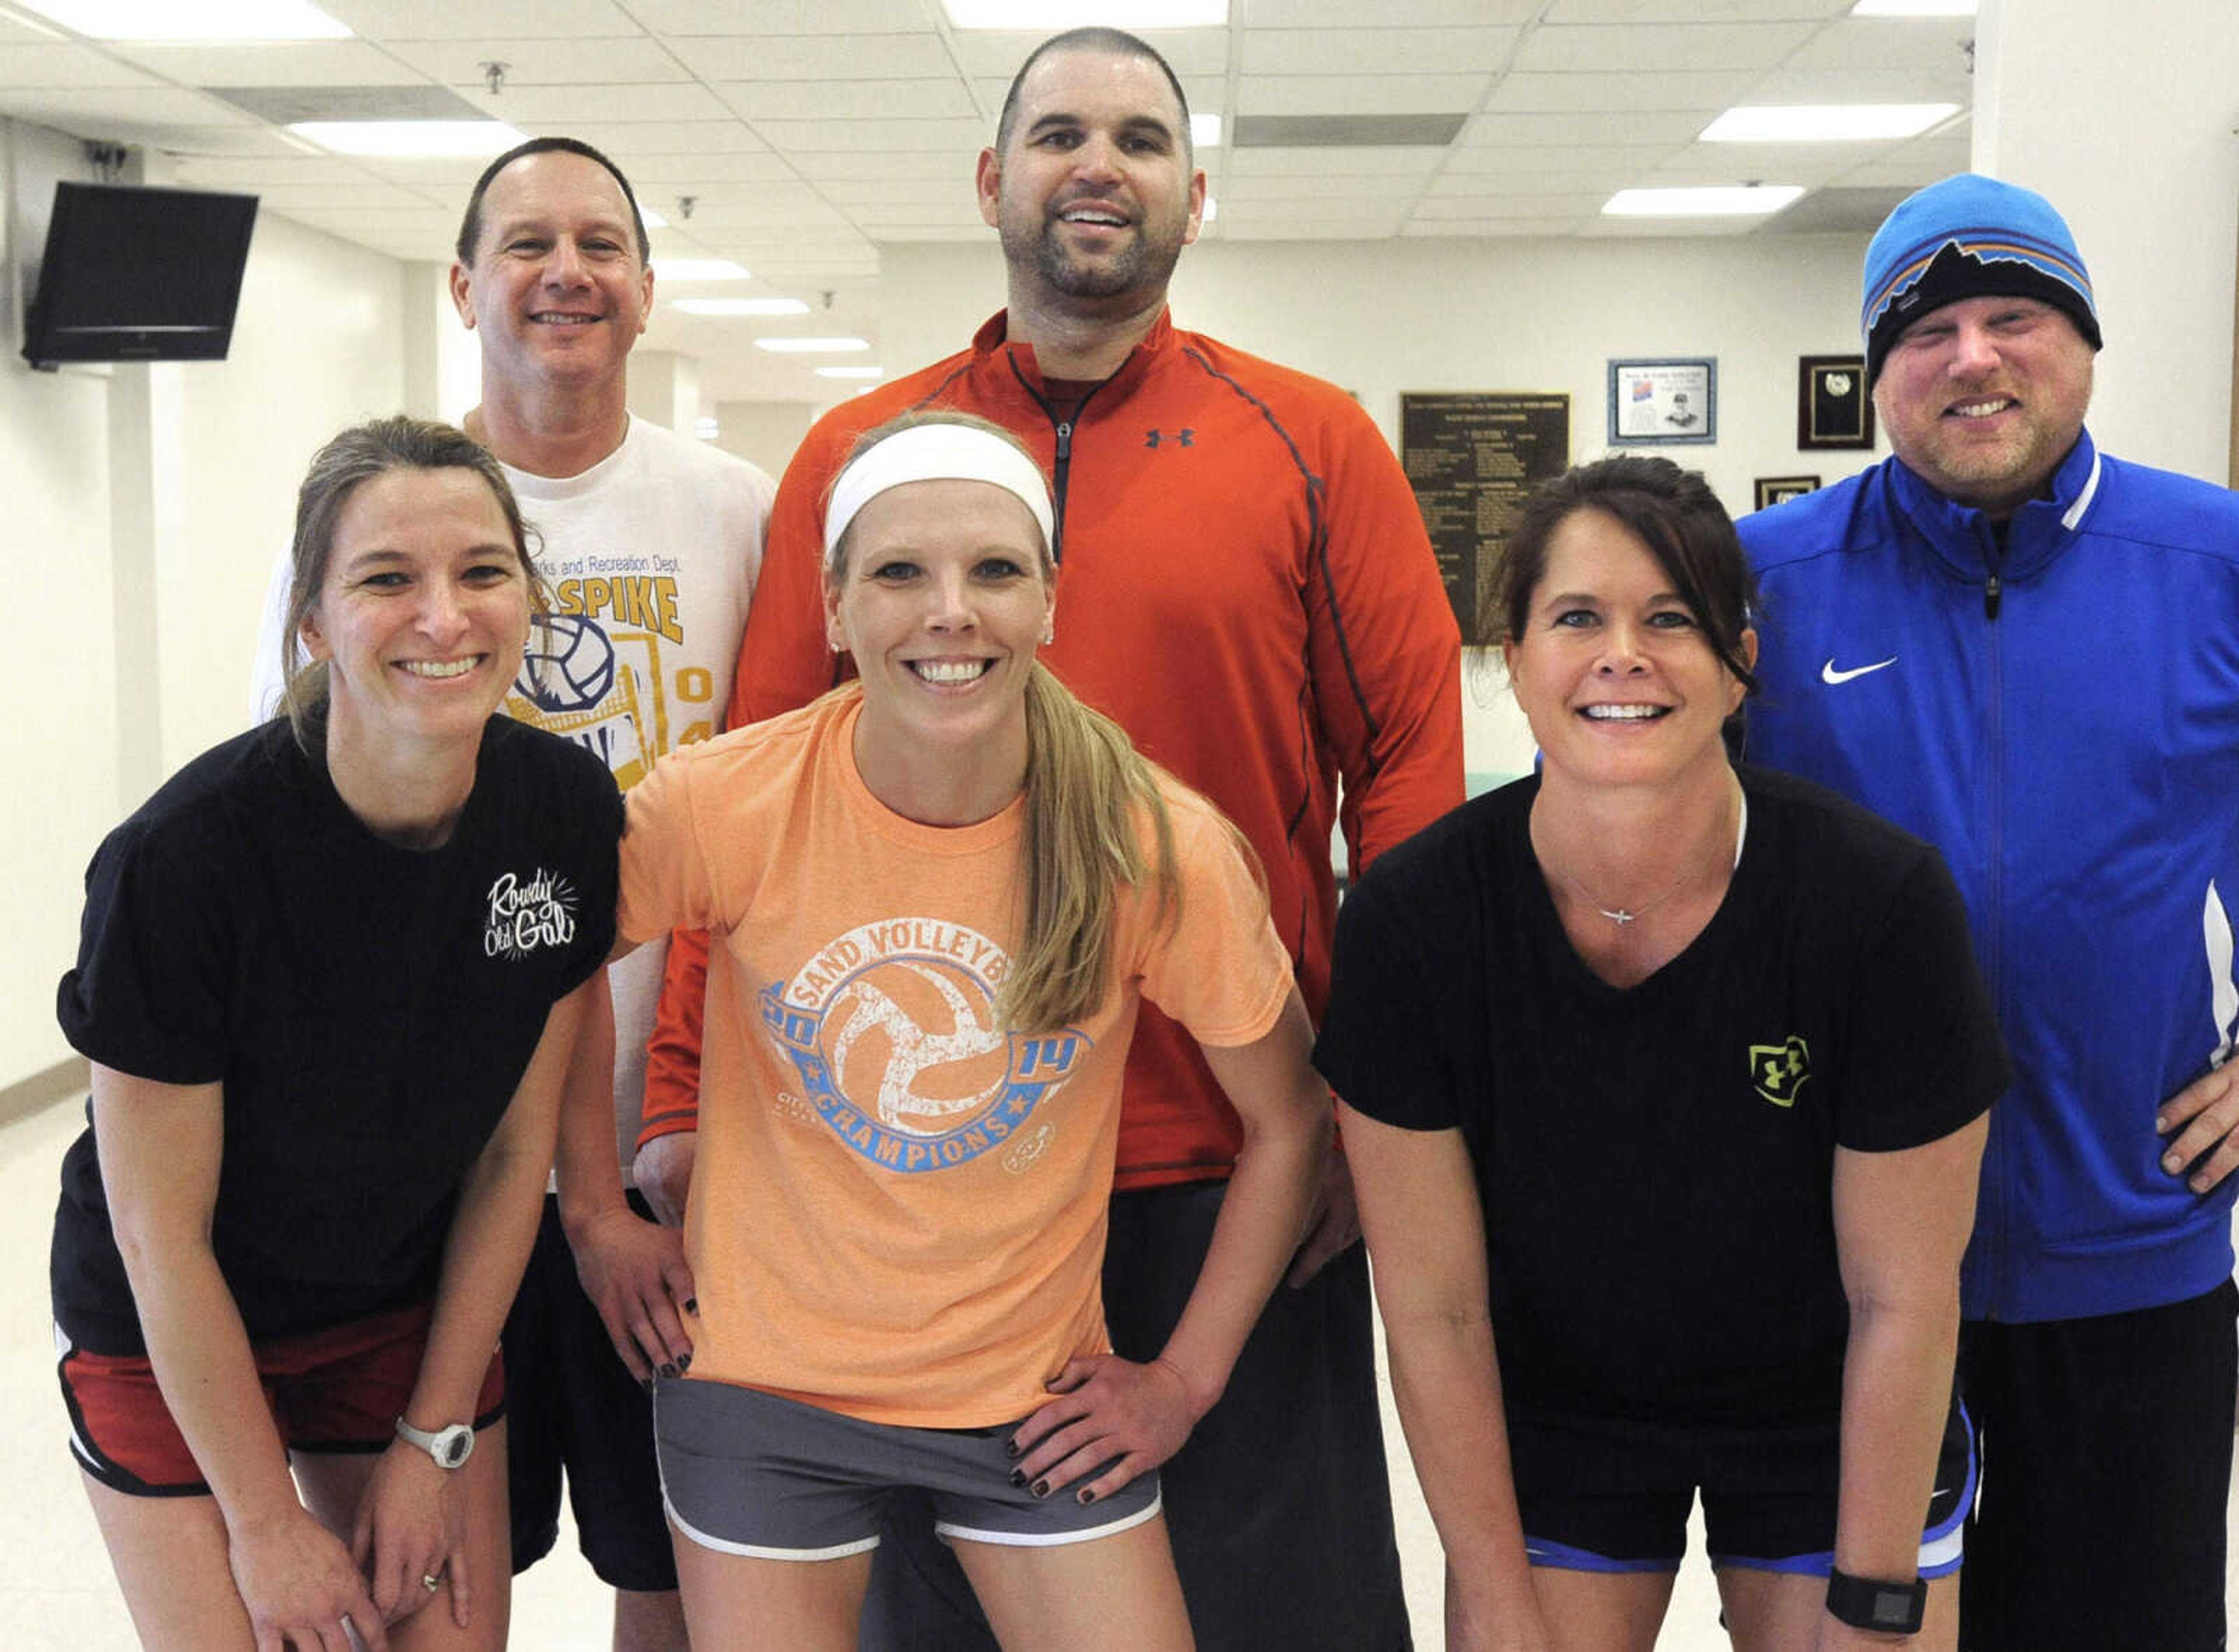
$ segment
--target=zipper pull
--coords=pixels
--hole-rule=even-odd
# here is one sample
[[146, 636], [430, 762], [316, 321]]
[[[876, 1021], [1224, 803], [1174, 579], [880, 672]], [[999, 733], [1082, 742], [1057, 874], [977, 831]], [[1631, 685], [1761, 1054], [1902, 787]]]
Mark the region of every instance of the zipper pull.
[[1072, 422], [1067, 421], [1059, 422], [1055, 428], [1056, 443], [1055, 456], [1057, 462], [1061, 465], [1068, 460], [1073, 428]]
[[1984, 587], [1984, 602], [1986, 620], [1995, 622], [1999, 615], [2002, 590], [2002, 581], [1998, 574], [1994, 571], [1988, 574]]

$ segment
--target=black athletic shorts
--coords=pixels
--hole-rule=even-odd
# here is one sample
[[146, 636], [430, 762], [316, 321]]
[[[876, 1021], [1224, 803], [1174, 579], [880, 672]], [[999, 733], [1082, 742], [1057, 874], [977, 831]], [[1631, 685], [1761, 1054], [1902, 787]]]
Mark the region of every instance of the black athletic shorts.
[[[651, 1401], [615, 1351], [597, 1312], [581, 1287], [554, 1196], [548, 1194], [539, 1232], [502, 1338], [507, 1373], [513, 1569], [519, 1574], [548, 1554], [556, 1543], [563, 1467], [581, 1551], [597, 1576], [614, 1588], [637, 1591], [674, 1590], [678, 1585], [662, 1505], [654, 1450]], [[628, 1196], [634, 1211], [650, 1220], [649, 1210], [634, 1190]]]

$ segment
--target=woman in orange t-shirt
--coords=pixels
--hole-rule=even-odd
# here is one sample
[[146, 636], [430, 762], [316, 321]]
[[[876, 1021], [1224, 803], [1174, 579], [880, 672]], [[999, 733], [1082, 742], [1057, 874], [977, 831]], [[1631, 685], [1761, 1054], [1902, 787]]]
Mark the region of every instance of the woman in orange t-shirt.
[[[594, 1285], [616, 1343], [658, 1368], [657, 1436], [687, 1615], [695, 1644], [852, 1652], [882, 1508], [896, 1490], [926, 1495], [1003, 1643], [1158, 1652], [1193, 1644], [1159, 1507], [1156, 1470], [1211, 1406], [1299, 1237], [1328, 1131], [1328, 1092], [1309, 1067], [1310, 1029], [1247, 848], [1211, 806], [1153, 766], [1034, 660], [1055, 614], [1051, 501], [1040, 471], [1019, 443], [981, 420], [915, 415], [868, 434], [835, 482], [827, 519], [825, 612], [832, 648], [852, 654], [860, 680], [807, 708], [673, 753], [630, 795], [619, 925], [625, 946], [688, 924], [713, 933], [701, 1138], [684, 1235], [693, 1283]], [[1098, 1292], [1123, 1065], [1138, 1002], [1147, 997], [1193, 1032], [1243, 1119], [1246, 1144], [1190, 1305], [1159, 1357], [1139, 1365], [1110, 1353]], [[622, 1208], [589, 1127], [562, 1130], [561, 1204], [572, 1233]], [[690, 1377], [679, 1369], [674, 1325], [691, 1340]]]

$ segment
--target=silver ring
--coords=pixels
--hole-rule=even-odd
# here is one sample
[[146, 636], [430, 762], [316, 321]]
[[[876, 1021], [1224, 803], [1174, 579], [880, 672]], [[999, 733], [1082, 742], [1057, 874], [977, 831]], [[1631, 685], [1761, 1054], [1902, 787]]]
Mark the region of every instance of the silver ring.
[[431, 1573], [422, 1575], [421, 1581], [424, 1588], [432, 1594], [441, 1589], [442, 1578], [440, 1574]]

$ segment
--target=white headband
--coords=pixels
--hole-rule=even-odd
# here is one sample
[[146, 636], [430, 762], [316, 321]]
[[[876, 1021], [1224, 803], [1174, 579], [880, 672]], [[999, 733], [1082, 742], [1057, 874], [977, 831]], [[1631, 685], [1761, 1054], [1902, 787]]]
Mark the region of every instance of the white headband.
[[826, 514], [824, 528], [824, 561], [828, 571], [838, 543], [854, 518], [872, 498], [899, 485], [929, 480], [968, 480], [986, 482], [1007, 490], [1025, 504], [1039, 526], [1046, 550], [1054, 539], [1054, 525], [1047, 484], [1038, 465], [1008, 440], [985, 430], [958, 423], [933, 422], [908, 427], [883, 440], [847, 464], [836, 481]]

